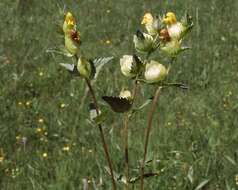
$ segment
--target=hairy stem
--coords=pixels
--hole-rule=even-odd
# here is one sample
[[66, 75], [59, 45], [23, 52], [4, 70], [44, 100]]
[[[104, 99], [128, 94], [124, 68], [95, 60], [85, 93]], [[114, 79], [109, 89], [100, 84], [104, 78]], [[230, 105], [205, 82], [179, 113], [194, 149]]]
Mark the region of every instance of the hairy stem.
[[[109, 153], [108, 148], [106, 143], [104, 134], [101, 124], [98, 124], [99, 132], [100, 130], [100, 135], [102, 142], [103, 147], [105, 154], [105, 156], [107, 160], [109, 166], [111, 178], [113, 189], [114, 190], [116, 190], [116, 184], [114, 176], [112, 163]], [[88, 86], [90, 94], [91, 94], [93, 100], [93, 104], [94, 103], [97, 115], [99, 115], [99, 108], [95, 94], [90, 82], [91, 81], [85, 78], [85, 80]]]
[[144, 190], [144, 169], [147, 155], [147, 151], [148, 147], [149, 139], [151, 131], [152, 125], [153, 116], [155, 112], [157, 106], [158, 100], [159, 95], [162, 88], [163, 87], [159, 86], [158, 87], [155, 93], [152, 104], [151, 109], [148, 115], [148, 123], [145, 133], [145, 137], [144, 150], [143, 159], [141, 165], [141, 178], [140, 189], [143, 190]]

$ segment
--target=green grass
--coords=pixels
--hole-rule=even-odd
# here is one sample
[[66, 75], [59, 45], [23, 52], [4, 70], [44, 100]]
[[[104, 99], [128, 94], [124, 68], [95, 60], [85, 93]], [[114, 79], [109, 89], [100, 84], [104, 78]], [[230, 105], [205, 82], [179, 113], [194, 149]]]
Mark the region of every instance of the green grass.
[[[146, 189], [157, 190], [192, 190], [205, 180], [210, 180], [202, 189], [207, 190], [234, 190], [238, 188], [234, 177], [238, 174], [238, 73], [237, 58], [238, 26], [237, 22], [238, 14], [238, 0], [212, 0], [208, 1], [196, 0], [163, 1], [151, 0], [146, 1], [138, 0], [85, 0], [71, 1], [1, 0], [0, 5], [0, 68], [1, 72], [0, 83], [0, 155], [2, 149], [5, 155], [4, 161], [0, 163], [0, 188], [6, 190], [40, 190], [83, 189], [82, 180], [87, 179], [91, 181], [89, 188], [93, 189], [93, 181], [97, 184], [102, 181], [98, 189], [110, 189], [111, 185], [110, 178], [104, 167], [107, 166], [100, 140], [98, 130], [87, 121], [88, 117], [87, 105], [90, 99], [86, 98], [83, 107], [81, 100], [84, 94], [85, 85], [82, 80], [70, 76], [58, 63], [63, 62], [72, 62], [68, 58], [47, 53], [48, 49], [63, 45], [63, 39], [58, 33], [58, 24], [62, 24], [63, 18], [59, 11], [64, 5], [76, 15], [83, 42], [82, 51], [87, 57], [114, 56], [114, 60], [101, 74], [95, 86], [98, 98], [103, 95], [117, 95], [123, 87], [130, 87], [130, 82], [120, 73], [119, 59], [122, 55], [134, 53], [132, 38], [134, 33], [140, 26], [141, 18], [146, 11], [161, 14], [173, 9], [180, 17], [187, 9], [194, 19], [195, 27], [185, 42], [194, 49], [181, 55], [172, 69], [168, 80], [189, 84], [191, 90], [183, 91], [176, 89], [165, 89], [161, 95], [155, 118], [149, 151], [149, 158], [153, 159], [145, 171], [159, 171], [161, 175], [146, 180]], [[113, 160], [115, 171], [121, 175], [123, 171], [122, 116], [112, 113], [110, 118], [106, 121], [104, 129]], [[131, 176], [138, 175], [138, 166], [143, 153], [143, 132], [146, 125], [148, 107], [134, 117], [134, 122], [130, 124], [130, 154]], [[153, 94], [153, 88], [140, 88], [140, 102]], [[19, 136], [28, 138], [25, 148], [20, 140], [15, 139]], [[160, 55], [154, 54], [153, 59], [165, 60]], [[47, 134], [35, 132], [37, 128], [44, 129]], [[65, 145], [70, 146], [70, 151], [66, 152], [62, 150]], [[123, 189], [123, 184], [118, 181], [119, 189]], [[42, 156], [45, 152], [49, 155], [46, 159]], [[63, 102], [67, 106], [64, 108], [59, 107]], [[132, 187], [138, 190], [138, 182]], [[39, 124], [39, 118], [43, 118], [44, 122]], [[106, 44], [106, 40], [110, 40], [112, 44]], [[102, 109], [110, 111], [105, 105]], [[191, 183], [188, 176], [193, 179]]]

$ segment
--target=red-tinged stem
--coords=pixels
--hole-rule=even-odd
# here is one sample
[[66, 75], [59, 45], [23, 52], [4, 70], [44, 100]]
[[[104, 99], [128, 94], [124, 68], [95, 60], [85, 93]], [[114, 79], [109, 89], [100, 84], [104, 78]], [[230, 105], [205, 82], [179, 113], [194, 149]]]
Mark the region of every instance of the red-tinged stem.
[[151, 109], [148, 115], [148, 124], [145, 133], [145, 140], [144, 149], [143, 160], [141, 164], [141, 177], [140, 189], [143, 190], [144, 190], [144, 171], [145, 165], [147, 154], [149, 139], [152, 127], [153, 116], [155, 112], [157, 105], [160, 92], [162, 88], [163, 87], [159, 86], [158, 87], [155, 93], [152, 104]]
[[[99, 132], [100, 130], [100, 135], [102, 142], [103, 147], [105, 154], [105, 156], [107, 160], [109, 166], [111, 178], [113, 189], [114, 190], [116, 190], [116, 184], [114, 176], [113, 168], [111, 159], [109, 153], [107, 145], [105, 139], [104, 133], [102, 127], [102, 125], [100, 124], [98, 124]], [[89, 91], [92, 97], [95, 107], [97, 115], [99, 115], [99, 108], [95, 94], [90, 82], [91, 81], [85, 78], [85, 80], [89, 89]]]

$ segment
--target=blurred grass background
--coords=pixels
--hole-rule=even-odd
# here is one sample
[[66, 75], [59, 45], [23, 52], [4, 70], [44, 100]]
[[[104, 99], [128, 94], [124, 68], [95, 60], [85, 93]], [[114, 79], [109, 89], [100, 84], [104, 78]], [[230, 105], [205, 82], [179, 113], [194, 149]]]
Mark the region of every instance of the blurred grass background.
[[[238, 189], [238, 69], [237, 61], [238, 43], [238, 0], [180, 0], [176, 1], [154, 0], [77, 0], [73, 1], [23, 0], [0, 0], [0, 16], [1, 20], [0, 31], [0, 69], [1, 73], [0, 82], [0, 189], [9, 190], [21, 189], [28, 190], [56, 190], [67, 189], [74, 190], [83, 189], [83, 180], [88, 181], [90, 189], [110, 189], [110, 179], [105, 169], [106, 163], [97, 129], [88, 122], [88, 112], [87, 105], [90, 99], [86, 99], [84, 105], [80, 107], [84, 93], [85, 85], [83, 81], [71, 77], [58, 63], [72, 61], [65, 57], [47, 53], [47, 50], [63, 45], [63, 39], [58, 33], [58, 25], [62, 25], [63, 17], [60, 12], [66, 4], [66, 10], [72, 11], [76, 16], [83, 43], [82, 48], [83, 53], [89, 57], [108, 56], [115, 56], [114, 61], [103, 70], [95, 86], [98, 98], [103, 95], [117, 95], [122, 87], [129, 88], [131, 83], [120, 74], [119, 59], [122, 55], [134, 53], [132, 37], [135, 32], [140, 26], [141, 18], [145, 12], [150, 11], [156, 14], [162, 14], [169, 10], [175, 11], [180, 18], [187, 9], [194, 19], [195, 26], [192, 32], [186, 39], [186, 43], [193, 48], [179, 57], [169, 76], [170, 81], [184, 82], [190, 86], [190, 90], [170, 89], [164, 90], [160, 98], [157, 112], [154, 121], [153, 132], [149, 149], [149, 159], [154, 159], [145, 170], [160, 172], [159, 176], [147, 179], [146, 184], [147, 189], [157, 190], [191, 190], [195, 189], [214, 190], [233, 190]], [[123, 171], [122, 116], [113, 113], [106, 123], [104, 129], [114, 164], [115, 171], [120, 175]], [[134, 121], [130, 126], [130, 154], [131, 176], [137, 176], [139, 161], [142, 157], [143, 133], [146, 123], [148, 107], [134, 117]], [[151, 96], [153, 92], [152, 87], [140, 89], [140, 101]], [[163, 61], [157, 53], [151, 57]], [[119, 189], [123, 189], [123, 184], [118, 181]], [[136, 182], [131, 189], [139, 189]]]

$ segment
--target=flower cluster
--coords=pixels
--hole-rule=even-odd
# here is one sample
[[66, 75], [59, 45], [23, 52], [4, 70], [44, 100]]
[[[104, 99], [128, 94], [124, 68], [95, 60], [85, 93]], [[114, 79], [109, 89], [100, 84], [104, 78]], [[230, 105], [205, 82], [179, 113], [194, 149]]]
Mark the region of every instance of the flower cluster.
[[144, 25], [146, 32], [141, 32], [139, 29], [134, 36], [133, 40], [134, 42], [135, 48], [138, 52], [143, 54], [147, 54], [147, 59], [143, 61], [138, 56], [136, 62], [135, 57], [137, 56], [128, 55], [124, 55], [120, 60], [121, 70], [123, 75], [130, 78], [136, 77], [141, 75], [143, 70], [146, 82], [151, 83], [157, 83], [163, 80], [167, 75], [169, 70], [165, 66], [154, 60], [149, 61], [148, 59], [150, 54], [156, 51], [157, 49], [169, 57], [174, 58], [181, 52], [188, 48], [182, 47], [182, 41], [185, 35], [189, 32], [193, 25], [191, 17], [187, 15], [179, 22], [173, 12], [168, 12], [163, 17], [158, 16], [154, 16], [150, 13], [146, 13], [143, 17], [141, 24]]
[[79, 51], [79, 47], [81, 43], [80, 36], [79, 30], [78, 32], [77, 29], [76, 21], [72, 13], [68, 12], [65, 17], [65, 20], [63, 24], [63, 28], [65, 43], [65, 47], [69, 54], [70, 53], [72, 56], [77, 55], [78, 55]]

